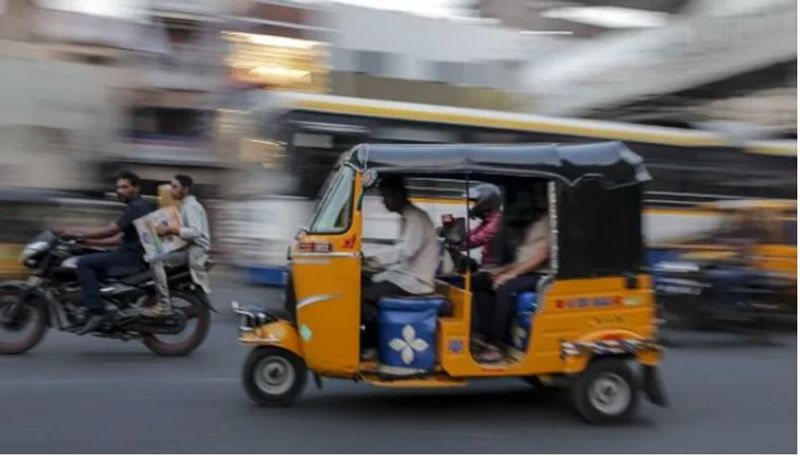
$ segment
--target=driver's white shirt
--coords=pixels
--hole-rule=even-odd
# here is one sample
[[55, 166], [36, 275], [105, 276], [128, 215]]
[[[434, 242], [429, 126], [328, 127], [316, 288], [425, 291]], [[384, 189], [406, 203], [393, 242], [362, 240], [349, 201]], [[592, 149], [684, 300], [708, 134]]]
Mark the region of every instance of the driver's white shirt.
[[415, 206], [408, 204], [402, 213], [402, 224], [400, 240], [386, 260], [387, 270], [373, 276], [372, 282], [388, 281], [412, 294], [425, 294], [434, 292], [434, 280], [440, 257], [434, 226], [427, 213]]

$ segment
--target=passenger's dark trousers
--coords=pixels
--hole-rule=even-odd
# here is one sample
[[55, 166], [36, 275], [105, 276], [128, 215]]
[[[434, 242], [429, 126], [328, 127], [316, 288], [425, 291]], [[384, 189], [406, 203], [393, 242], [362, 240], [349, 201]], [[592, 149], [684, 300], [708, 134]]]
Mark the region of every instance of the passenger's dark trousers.
[[[471, 331], [483, 333], [483, 329], [481, 322], [483, 319], [483, 308], [487, 307], [487, 303], [480, 304], [483, 301], [493, 300], [494, 293], [490, 274], [486, 271], [478, 271], [472, 276], [471, 287], [471, 291], [473, 294], [472, 300], [471, 325]], [[491, 307], [492, 303], [488, 303], [488, 307]]]
[[91, 254], [80, 257], [77, 263], [77, 277], [82, 289], [84, 304], [91, 313], [98, 314], [104, 311], [100, 299], [98, 278], [105, 276], [122, 276], [135, 273], [144, 269], [145, 265], [140, 255], [123, 251], [115, 251]]
[[483, 291], [476, 291], [476, 298], [478, 303], [479, 323], [481, 332], [493, 345], [506, 344], [510, 341], [510, 328], [516, 305], [515, 294], [523, 291], [534, 290], [540, 278], [535, 275], [523, 275], [507, 282], [500, 287], [493, 294]]
[[377, 321], [378, 309], [377, 305], [380, 299], [384, 297], [397, 296], [407, 296], [412, 294], [391, 282], [385, 281], [368, 284], [362, 288], [362, 323], [365, 327], [364, 337], [361, 342], [361, 348], [372, 348], [377, 347], [378, 343]]

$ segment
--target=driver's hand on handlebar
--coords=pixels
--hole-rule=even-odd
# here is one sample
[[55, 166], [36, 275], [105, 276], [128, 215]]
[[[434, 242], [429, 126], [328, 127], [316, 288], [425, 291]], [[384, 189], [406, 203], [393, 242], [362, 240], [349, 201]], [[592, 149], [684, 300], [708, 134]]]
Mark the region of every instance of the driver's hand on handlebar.
[[66, 239], [72, 239], [82, 241], [81, 235], [75, 230], [65, 227], [59, 227], [53, 230], [56, 235]]

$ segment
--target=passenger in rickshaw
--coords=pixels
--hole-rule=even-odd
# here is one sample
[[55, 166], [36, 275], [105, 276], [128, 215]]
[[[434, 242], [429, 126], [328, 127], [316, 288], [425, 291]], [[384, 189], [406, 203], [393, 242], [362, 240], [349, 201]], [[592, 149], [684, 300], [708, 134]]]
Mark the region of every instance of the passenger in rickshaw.
[[[550, 251], [550, 224], [544, 192], [522, 192], [516, 198], [517, 204], [515, 208], [519, 212], [533, 214], [533, 220], [528, 224], [521, 242], [516, 249], [515, 261], [489, 271], [490, 291], [477, 284], [474, 298], [477, 302], [479, 326], [483, 339], [477, 358], [479, 362], [488, 363], [500, 362], [503, 358], [502, 346], [507, 345], [510, 335], [509, 331], [515, 306], [516, 293], [527, 290], [535, 290], [542, 273], [546, 273], [546, 267]], [[528, 202], [534, 202], [534, 207], [526, 207]]]
[[482, 221], [469, 235], [468, 241], [464, 247], [471, 249], [481, 247], [481, 267], [497, 266], [501, 259], [495, 241], [500, 233], [503, 219], [501, 210], [503, 197], [499, 188], [492, 184], [480, 184], [469, 191], [469, 198], [475, 201], [468, 214], [470, 219], [477, 218]]
[[[468, 192], [469, 199], [474, 202], [468, 212], [468, 218], [482, 220], [475, 230], [471, 230], [467, 239], [459, 248], [466, 250], [470, 250], [474, 248], [481, 248], [479, 270], [473, 274], [472, 287], [472, 292], [492, 292], [492, 283], [489, 271], [501, 265], [504, 256], [503, 233], [503, 214], [501, 209], [503, 204], [503, 195], [501, 189], [494, 184], [484, 183], [476, 186]], [[473, 310], [472, 329], [477, 335], [472, 341], [479, 345], [484, 344], [484, 340], [479, 333], [478, 311], [476, 301], [473, 299]]]
[[368, 259], [373, 267], [382, 267], [386, 270], [371, 276], [369, 283], [362, 286], [362, 322], [365, 326], [363, 349], [373, 348], [377, 346], [377, 332], [374, 324], [377, 314], [377, 304], [380, 299], [387, 296], [426, 295], [434, 292], [434, 279], [439, 260], [439, 250], [434, 225], [425, 211], [412, 204], [402, 177], [395, 175], [388, 175], [379, 182], [379, 190], [387, 210], [401, 215], [401, 236], [399, 241], [383, 264], [375, 258]]

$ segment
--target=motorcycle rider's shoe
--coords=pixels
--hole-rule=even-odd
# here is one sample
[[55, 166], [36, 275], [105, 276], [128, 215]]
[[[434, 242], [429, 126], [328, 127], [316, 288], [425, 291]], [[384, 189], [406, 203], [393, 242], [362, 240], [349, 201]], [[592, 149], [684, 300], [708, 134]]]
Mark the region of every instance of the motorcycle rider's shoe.
[[167, 316], [173, 313], [172, 307], [168, 304], [160, 302], [154, 306], [146, 308], [142, 310], [140, 315], [149, 318], [158, 318]]
[[75, 332], [78, 335], [83, 335], [94, 331], [100, 328], [107, 318], [107, 315], [103, 314], [92, 314], [81, 329]]

